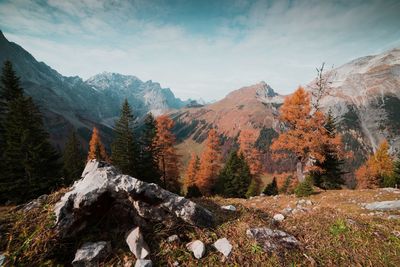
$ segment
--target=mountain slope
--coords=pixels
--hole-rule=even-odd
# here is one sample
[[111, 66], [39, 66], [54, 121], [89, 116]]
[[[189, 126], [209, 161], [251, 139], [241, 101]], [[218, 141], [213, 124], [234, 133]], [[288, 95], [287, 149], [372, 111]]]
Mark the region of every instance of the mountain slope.
[[[388, 140], [394, 150], [400, 150], [400, 49], [395, 49], [373, 56], [362, 57], [330, 71], [326, 75], [331, 78], [331, 82], [329, 91], [329, 95], [322, 99], [322, 104], [326, 110], [331, 109], [339, 122], [339, 126], [349, 146], [357, 152], [358, 161], [363, 160], [367, 154], [376, 149], [380, 142], [384, 139]], [[361, 153], [364, 157], [359, 157]]]
[[161, 88], [160, 84], [151, 81], [143, 82], [136, 77], [112, 73], [104, 73], [96, 75], [84, 82], [79, 76], [71, 77], [65, 77], [42, 62], [38, 62], [34, 57], [20, 46], [7, 40], [0, 30], [0, 65], [6, 60], [11, 60], [17, 73], [21, 78], [21, 83], [27, 94], [31, 96], [40, 107], [45, 116], [45, 123], [54, 142], [62, 146], [71, 129], [75, 127], [83, 140], [88, 140], [91, 129], [95, 124], [100, 128], [106, 143], [111, 142], [112, 126], [115, 119], [119, 114], [121, 104], [126, 97], [132, 105], [135, 115], [140, 117], [150, 111], [159, 114], [168, 110], [182, 107], [188, 103], [174, 97], [170, 89]]
[[[356, 59], [338, 68], [332, 70], [326, 74], [330, 79], [329, 95], [324, 97], [321, 102], [325, 111], [332, 110], [338, 121], [338, 128], [342, 135], [346, 148], [354, 152], [354, 159], [348, 163], [349, 170], [355, 168], [364, 161], [368, 154], [372, 152], [383, 139], [387, 139], [392, 146], [392, 149], [399, 151], [400, 145], [400, 49], [396, 49], [377, 55]], [[223, 99], [213, 104], [198, 108], [184, 109], [172, 114], [176, 122], [175, 131], [181, 144], [183, 155], [189, 150], [199, 151], [198, 147], [194, 145], [193, 141], [201, 144], [206, 137], [208, 129], [212, 127], [217, 129], [221, 136], [225, 147], [235, 146], [236, 138], [242, 129], [252, 129], [258, 133], [259, 137], [256, 143], [264, 152], [264, 164], [269, 172], [283, 168], [292, 169], [291, 164], [276, 164], [271, 161], [268, 149], [272, 139], [276, 137], [281, 128], [279, 121], [279, 108], [285, 97], [275, 93], [266, 83], [260, 83], [255, 85], [239, 89], [229, 94]], [[307, 87], [309, 90], [316, 81], [312, 81]]]

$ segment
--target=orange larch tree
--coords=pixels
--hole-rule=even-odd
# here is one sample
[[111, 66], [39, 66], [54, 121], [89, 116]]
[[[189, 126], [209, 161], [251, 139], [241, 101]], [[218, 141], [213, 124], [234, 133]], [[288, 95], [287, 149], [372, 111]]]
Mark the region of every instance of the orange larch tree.
[[188, 164], [184, 177], [184, 186], [185, 190], [192, 186], [196, 183], [196, 176], [198, 172], [199, 168], [200, 161], [198, 156], [194, 153], [192, 153], [191, 158]]
[[250, 197], [251, 196], [260, 194], [261, 180], [260, 176], [262, 172], [261, 155], [260, 151], [256, 148], [255, 144], [257, 140], [258, 136], [257, 132], [254, 130], [241, 130], [238, 140], [239, 142], [239, 153], [243, 154], [244, 158], [247, 163], [249, 167], [252, 178], [251, 184], [247, 193], [246, 196]]
[[297, 177], [300, 182], [304, 181], [305, 177], [304, 173], [306, 165], [315, 161], [323, 162], [325, 159], [323, 148], [323, 144], [328, 144], [338, 142], [337, 138], [330, 138], [325, 127], [325, 115], [319, 110], [312, 112], [311, 100], [309, 93], [305, 91], [301, 86], [290, 96], [286, 97], [283, 105], [280, 110], [281, 114], [280, 117], [287, 127], [287, 131], [280, 134], [278, 138], [274, 140], [271, 146], [273, 153], [273, 158], [278, 159], [283, 158], [291, 154], [295, 156], [297, 160]]
[[220, 149], [219, 138], [217, 133], [215, 129], [211, 129], [208, 134], [208, 138], [207, 138], [205, 147], [202, 153], [200, 160], [200, 165], [197, 177], [196, 178], [196, 184], [199, 189], [203, 195], [209, 195], [212, 193], [212, 189], [215, 185], [219, 173], [220, 167]]
[[247, 130], [243, 130], [240, 132], [239, 139], [239, 153], [243, 154], [249, 166], [251, 174], [254, 176], [258, 176], [262, 172], [261, 155], [260, 151], [256, 148], [255, 143], [259, 135], [255, 132], [257, 131]]
[[394, 163], [393, 159], [389, 153], [389, 145], [387, 141], [383, 141], [378, 148], [375, 153], [370, 156], [367, 160], [365, 164], [359, 168], [356, 172], [356, 177], [359, 188], [377, 188], [382, 185], [384, 178], [392, 175]]
[[107, 154], [104, 146], [101, 141], [98, 129], [94, 127], [90, 142], [89, 143], [89, 151], [87, 160], [96, 159], [100, 161], [104, 161], [109, 162], [110, 160]]
[[171, 131], [172, 127], [174, 126], [174, 122], [166, 115], [162, 115], [156, 118], [157, 129], [156, 134], [154, 141], [154, 145], [157, 156], [159, 167], [162, 177], [162, 181], [165, 189], [176, 192], [179, 192], [180, 188], [179, 179], [179, 157], [177, 154], [175, 146], [175, 137]]

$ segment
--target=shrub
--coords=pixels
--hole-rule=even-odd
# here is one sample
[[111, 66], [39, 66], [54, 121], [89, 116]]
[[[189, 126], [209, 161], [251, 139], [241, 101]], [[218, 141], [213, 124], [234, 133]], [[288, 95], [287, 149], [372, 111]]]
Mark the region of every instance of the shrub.
[[313, 188], [312, 183], [309, 177], [308, 177], [304, 180], [306, 181], [301, 182], [295, 189], [294, 192], [297, 197], [304, 197], [309, 196], [314, 193], [314, 192]]
[[266, 186], [263, 192], [264, 194], [269, 196], [278, 195], [278, 189], [277, 185], [276, 178], [274, 177], [271, 183]]
[[201, 192], [197, 186], [196, 185], [192, 185], [187, 188], [187, 192], [185, 196], [187, 198], [193, 198], [200, 197], [202, 196]]
[[250, 184], [246, 193], [246, 198], [250, 198], [250, 197], [258, 195], [259, 191], [259, 185], [255, 179], [253, 178]]

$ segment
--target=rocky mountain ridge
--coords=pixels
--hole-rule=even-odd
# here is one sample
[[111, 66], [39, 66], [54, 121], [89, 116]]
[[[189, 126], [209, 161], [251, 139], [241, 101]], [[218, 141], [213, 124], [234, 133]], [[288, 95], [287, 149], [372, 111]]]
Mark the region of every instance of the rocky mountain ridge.
[[162, 88], [159, 83], [151, 81], [144, 82], [133, 76], [110, 73], [102, 73], [94, 76], [85, 81], [78, 76], [68, 77], [62, 75], [44, 63], [36, 60], [32, 55], [17, 44], [8, 41], [0, 30], [0, 64], [7, 60], [11, 61], [16, 72], [21, 78], [21, 84], [27, 94], [31, 96], [40, 107], [45, 116], [45, 122], [53, 142], [61, 146], [65, 143], [66, 137], [72, 128], [76, 128], [83, 142], [88, 140], [92, 127], [96, 126], [100, 128], [106, 143], [110, 143], [112, 132], [111, 128], [120, 111], [120, 106], [126, 97], [133, 108], [135, 115], [141, 117], [148, 112], [152, 112], [157, 115], [171, 109], [175, 109], [185, 106], [190, 101], [183, 101], [175, 97], [170, 88]]

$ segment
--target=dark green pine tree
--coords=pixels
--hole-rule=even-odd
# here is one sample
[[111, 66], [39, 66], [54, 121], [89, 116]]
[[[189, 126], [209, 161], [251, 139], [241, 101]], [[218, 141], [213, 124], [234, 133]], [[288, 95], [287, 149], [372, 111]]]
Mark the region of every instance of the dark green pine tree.
[[72, 131], [66, 144], [63, 155], [63, 165], [64, 185], [68, 186], [72, 184], [76, 180], [80, 178], [84, 167], [84, 161], [85, 163], [82, 147], [74, 131]]
[[263, 192], [265, 195], [269, 196], [278, 195], [278, 189], [276, 179], [276, 177], [273, 177], [273, 179], [271, 183], [267, 185]]
[[[9, 110], [9, 103], [23, 95], [23, 91], [19, 84], [19, 78], [17, 77], [10, 61], [5, 61], [2, 71], [0, 86], [0, 149], [0, 169], [4, 170], [3, 165], [4, 167], [4, 155], [6, 143], [5, 132], [5, 123], [7, 114]], [[0, 181], [6, 180], [5, 171], [0, 171]], [[2, 201], [2, 197], [0, 195], [0, 202]]]
[[159, 169], [157, 155], [156, 147], [153, 145], [156, 134], [157, 133], [156, 122], [152, 114], [150, 113], [144, 118], [144, 124], [140, 139], [140, 159], [139, 172], [138, 176], [142, 181], [160, 184], [161, 173]]
[[120, 118], [116, 122], [114, 130], [115, 135], [115, 139], [111, 146], [112, 152], [112, 163], [116, 166], [125, 174], [137, 177], [138, 173], [138, 145], [135, 140], [134, 131], [134, 127], [135, 121], [132, 110], [126, 98], [122, 106]]
[[224, 167], [219, 174], [218, 181], [216, 189], [216, 193], [217, 193], [225, 197], [235, 197], [244, 198], [246, 197], [246, 193], [251, 182], [252, 178], [249, 167], [247, 163], [242, 154], [238, 155], [236, 151], [231, 152], [226, 163]]
[[[346, 173], [342, 171], [342, 166], [344, 163], [344, 161], [339, 159], [335, 153], [330, 146], [324, 146], [325, 162], [316, 162], [316, 166], [317, 166], [322, 170], [311, 174], [314, 184], [319, 187], [325, 189], [340, 189], [345, 182], [342, 175]], [[331, 138], [334, 138], [336, 134], [336, 123], [331, 111], [329, 111], [325, 127], [327, 131]]]
[[400, 154], [399, 157], [394, 162], [393, 170], [393, 174], [392, 174], [389, 182], [386, 182], [385, 186], [396, 187], [396, 188], [400, 188]]
[[59, 155], [51, 145], [48, 140], [48, 134], [45, 132], [40, 111], [34, 103], [31, 97], [21, 96], [9, 103], [8, 108], [9, 108], [5, 122], [5, 142], [4, 161], [5, 179], [2, 179], [0, 192], [4, 190], [8, 199], [18, 203], [38, 196], [41, 194], [47, 193], [57, 185], [57, 180], [59, 168]]

